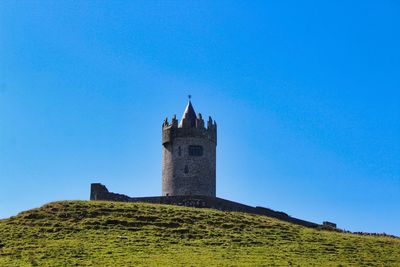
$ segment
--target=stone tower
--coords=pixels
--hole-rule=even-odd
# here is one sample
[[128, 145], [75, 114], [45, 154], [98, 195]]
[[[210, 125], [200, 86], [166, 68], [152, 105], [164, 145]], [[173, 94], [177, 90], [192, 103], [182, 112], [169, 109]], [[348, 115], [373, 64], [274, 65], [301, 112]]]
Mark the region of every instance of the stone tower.
[[167, 117], [162, 126], [162, 195], [165, 196], [191, 195], [216, 197], [216, 156], [217, 134], [217, 126], [210, 116], [206, 126], [206, 128], [201, 114], [196, 115], [190, 99], [189, 100], [179, 125], [175, 115], [174, 115], [170, 124]]

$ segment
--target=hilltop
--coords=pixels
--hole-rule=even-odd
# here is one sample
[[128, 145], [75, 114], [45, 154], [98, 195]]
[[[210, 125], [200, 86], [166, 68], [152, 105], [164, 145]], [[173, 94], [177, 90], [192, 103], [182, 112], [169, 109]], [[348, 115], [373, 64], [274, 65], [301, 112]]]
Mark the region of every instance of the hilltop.
[[39, 208], [25, 211], [13, 217], [0, 221], [0, 266], [166, 266], [283, 266], [400, 266], [400, 239], [386, 236], [366, 236], [307, 228], [263, 216], [232, 212], [225, 212], [207, 209], [137, 203], [73, 201], [52, 202]]

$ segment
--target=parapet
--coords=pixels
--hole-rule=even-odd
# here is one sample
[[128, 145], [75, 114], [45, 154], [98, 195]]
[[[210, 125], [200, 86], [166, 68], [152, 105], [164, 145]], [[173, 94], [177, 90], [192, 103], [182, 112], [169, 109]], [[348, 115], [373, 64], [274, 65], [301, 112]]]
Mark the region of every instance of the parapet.
[[200, 137], [207, 138], [217, 144], [217, 125], [215, 121], [210, 116], [207, 123], [207, 127], [206, 128], [202, 116], [200, 112], [196, 117], [195, 124], [190, 125], [186, 122], [186, 118], [183, 118], [181, 124], [178, 125], [178, 122], [175, 114], [173, 117], [171, 123], [168, 122], [168, 118], [165, 119], [162, 128], [162, 144], [164, 145], [168, 143], [173, 141], [174, 138], [179, 137]]

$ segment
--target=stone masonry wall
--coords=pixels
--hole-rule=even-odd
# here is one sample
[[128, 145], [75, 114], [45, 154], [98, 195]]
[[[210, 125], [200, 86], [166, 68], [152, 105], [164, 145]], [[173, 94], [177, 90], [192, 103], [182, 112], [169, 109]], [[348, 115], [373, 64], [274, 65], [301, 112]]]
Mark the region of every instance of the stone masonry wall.
[[[204, 129], [193, 128], [191, 129], [180, 128], [168, 129], [163, 129], [162, 166], [162, 196], [194, 195], [216, 196], [216, 145], [214, 135], [210, 136], [209, 132], [215, 132]], [[194, 145], [203, 146], [203, 156], [189, 156], [189, 146]]]
[[290, 216], [285, 213], [262, 207], [254, 207], [231, 201], [215, 197], [205, 196], [169, 196], [147, 197], [139, 197], [135, 198], [120, 194], [112, 193], [103, 185], [98, 183], [91, 184], [91, 192], [90, 199], [93, 200], [112, 201], [131, 202], [138, 202], [158, 204], [165, 204], [185, 206], [200, 208], [210, 208], [225, 211], [241, 212], [266, 216], [279, 219], [283, 221], [289, 222], [307, 227], [315, 228], [319, 226], [318, 224], [295, 218]]

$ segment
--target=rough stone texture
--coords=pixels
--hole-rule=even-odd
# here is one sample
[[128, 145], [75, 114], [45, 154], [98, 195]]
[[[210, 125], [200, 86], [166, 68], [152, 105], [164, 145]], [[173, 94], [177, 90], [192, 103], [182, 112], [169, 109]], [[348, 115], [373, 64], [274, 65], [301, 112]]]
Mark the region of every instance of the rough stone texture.
[[324, 221], [323, 223], [324, 224], [322, 225], [327, 227], [336, 229], [337, 227], [338, 226], [334, 223], [328, 221]]
[[194, 195], [188, 196], [169, 196], [147, 197], [130, 197], [125, 195], [112, 193], [103, 185], [98, 183], [91, 184], [91, 200], [113, 201], [130, 202], [137, 202], [159, 204], [165, 204], [203, 208], [210, 208], [225, 211], [243, 212], [246, 213], [262, 215], [278, 219], [307, 227], [318, 227], [319, 225], [315, 223], [295, 218], [290, 216], [285, 213], [262, 207], [254, 207], [223, 199], [215, 197], [205, 196], [198, 196]]
[[[206, 129], [200, 113], [196, 118], [192, 105], [189, 101], [179, 127], [175, 116], [172, 120], [171, 125], [166, 118], [162, 128], [162, 196], [182, 196], [189, 195], [216, 196], [216, 140], [217, 133], [216, 124], [210, 117]], [[189, 146], [202, 146], [203, 150], [203, 156], [193, 156], [189, 155]]]

